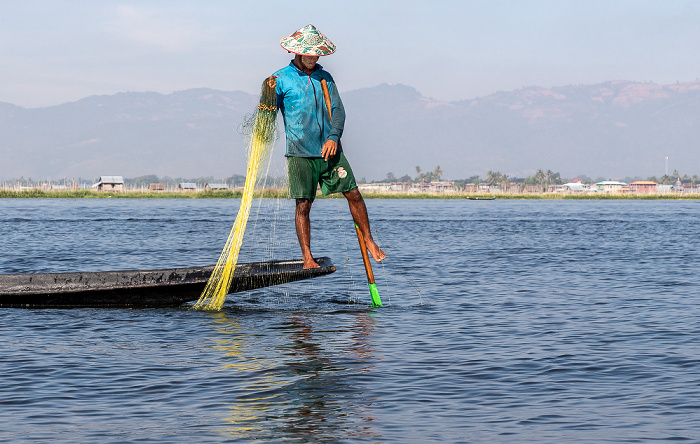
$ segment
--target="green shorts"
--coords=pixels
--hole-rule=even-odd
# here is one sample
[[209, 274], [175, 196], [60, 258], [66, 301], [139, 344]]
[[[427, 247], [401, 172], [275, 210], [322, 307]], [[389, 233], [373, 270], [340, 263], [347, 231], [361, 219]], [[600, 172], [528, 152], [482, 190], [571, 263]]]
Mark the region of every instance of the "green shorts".
[[323, 195], [346, 192], [357, 188], [355, 178], [349, 163], [342, 151], [326, 161], [322, 158], [288, 157], [287, 160], [290, 198], [297, 199], [315, 199], [317, 187], [320, 183]]

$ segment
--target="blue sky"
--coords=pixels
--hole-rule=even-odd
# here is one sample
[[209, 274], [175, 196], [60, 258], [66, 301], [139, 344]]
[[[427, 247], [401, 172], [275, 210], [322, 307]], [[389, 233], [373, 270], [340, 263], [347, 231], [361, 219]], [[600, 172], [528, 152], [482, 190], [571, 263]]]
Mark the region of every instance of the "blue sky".
[[697, 80], [700, 76], [700, 2], [693, 0], [482, 0], [428, 1], [366, 0], [317, 2], [208, 0], [142, 0], [138, 1], [84, 0], [0, 0], [0, 101], [32, 108], [78, 100], [86, 96], [131, 91], [154, 91], [164, 93], [196, 87], [257, 92], [262, 78], [288, 63], [289, 57], [278, 45], [280, 38], [312, 22], [339, 47], [335, 55], [320, 59], [344, 91], [375, 86], [381, 83], [401, 83], [415, 87], [422, 95], [445, 101], [467, 99], [524, 86], [555, 86], [596, 83], [611, 80], [651, 81], [664, 84]]

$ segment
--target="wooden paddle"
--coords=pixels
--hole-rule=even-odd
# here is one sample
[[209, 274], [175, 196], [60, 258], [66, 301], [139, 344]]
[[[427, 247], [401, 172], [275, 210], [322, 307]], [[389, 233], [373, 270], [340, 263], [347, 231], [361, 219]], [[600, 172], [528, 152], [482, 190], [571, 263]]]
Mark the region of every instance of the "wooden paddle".
[[[377, 307], [381, 307], [382, 305], [381, 300], [375, 281], [368, 254], [364, 237], [357, 223], [354, 222], [355, 227], [364, 264], [371, 296], [372, 306]], [[326, 79], [320, 79], [326, 106], [329, 116], [332, 120], [331, 102], [330, 95]], [[340, 140], [338, 143], [339, 152], [342, 149]]]

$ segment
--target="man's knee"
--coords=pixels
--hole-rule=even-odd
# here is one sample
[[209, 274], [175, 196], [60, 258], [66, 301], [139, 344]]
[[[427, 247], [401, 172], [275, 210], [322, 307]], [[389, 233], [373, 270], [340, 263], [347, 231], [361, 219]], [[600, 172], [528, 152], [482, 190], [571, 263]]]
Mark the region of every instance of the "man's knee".
[[358, 188], [343, 193], [347, 200], [353, 202], [358, 202], [363, 200], [362, 196]]
[[312, 204], [312, 200], [310, 199], [296, 199], [296, 213], [300, 215], [307, 216], [310, 212], [310, 211]]

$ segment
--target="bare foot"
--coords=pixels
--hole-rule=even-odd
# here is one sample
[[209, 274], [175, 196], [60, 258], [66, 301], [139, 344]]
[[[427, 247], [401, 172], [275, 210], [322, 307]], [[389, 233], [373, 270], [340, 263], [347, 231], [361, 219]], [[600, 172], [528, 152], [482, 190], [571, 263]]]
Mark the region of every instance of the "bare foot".
[[304, 264], [303, 269], [309, 269], [316, 268], [320, 268], [319, 264], [312, 258], [308, 258], [303, 260]]
[[366, 244], [368, 250], [376, 262], [380, 262], [387, 257], [386, 256], [386, 255], [378, 246], [373, 240], [369, 240]]

